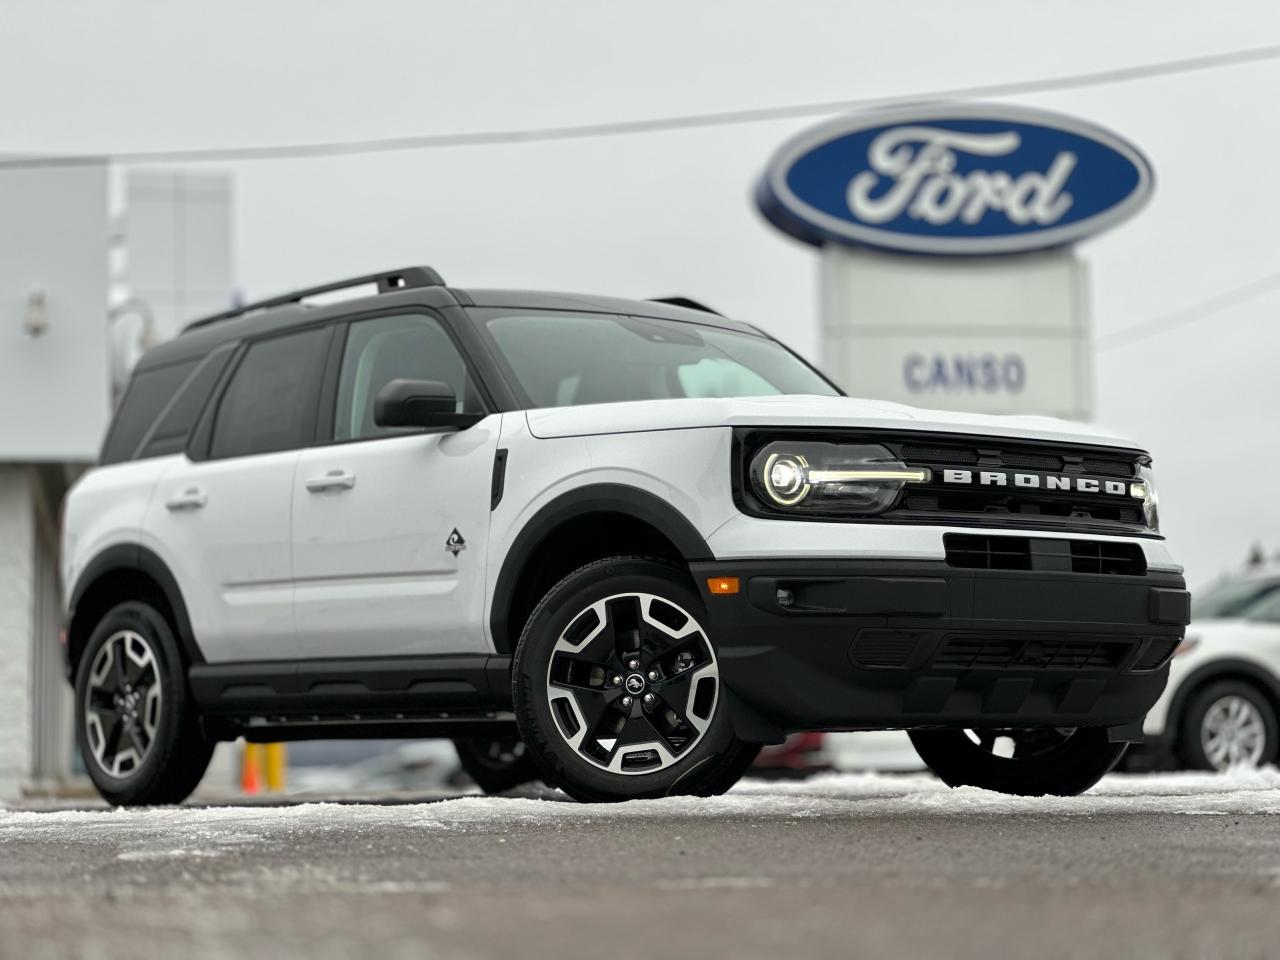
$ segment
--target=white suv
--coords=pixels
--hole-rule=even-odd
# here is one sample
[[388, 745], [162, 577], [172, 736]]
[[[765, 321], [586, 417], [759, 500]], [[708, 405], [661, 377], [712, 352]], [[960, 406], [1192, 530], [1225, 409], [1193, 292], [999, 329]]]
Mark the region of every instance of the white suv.
[[[538, 774], [582, 801], [722, 792], [735, 783], [762, 745], [802, 730], [908, 729], [921, 758], [946, 781], [1026, 794], [1082, 792], [1116, 763], [1160, 694], [1189, 614], [1184, 582], [1159, 533], [1149, 457], [1130, 443], [1087, 427], [1049, 419], [964, 416], [851, 398], [761, 330], [686, 304], [448, 287], [431, 268], [415, 267], [298, 292], [200, 321], [140, 360], [106, 440], [100, 465], [76, 484], [65, 509], [66, 652], [85, 764], [104, 797], [117, 804], [179, 802], [197, 784], [216, 740], [430, 735], [522, 745]], [[316, 307], [307, 297], [376, 283], [374, 295]]]

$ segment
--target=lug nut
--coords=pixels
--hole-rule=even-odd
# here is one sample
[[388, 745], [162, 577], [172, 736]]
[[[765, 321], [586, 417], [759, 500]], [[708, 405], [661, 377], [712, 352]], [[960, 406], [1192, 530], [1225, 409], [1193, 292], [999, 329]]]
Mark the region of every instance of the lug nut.
[[654, 694], [650, 693], [646, 693], [643, 698], [644, 704], [652, 704], [655, 700]]
[[611, 679], [611, 685], [616, 686], [621, 684], [623, 679], [620, 675], [614, 675]]
[[651, 670], [648, 674], [648, 679], [651, 681], [656, 681], [659, 676], [658, 672], [655, 670]]
[[628, 668], [633, 670], [638, 669], [640, 661], [633, 659], [628, 662]]
[[629, 696], [624, 696], [621, 701], [623, 707], [631, 707], [633, 704], [633, 698]]

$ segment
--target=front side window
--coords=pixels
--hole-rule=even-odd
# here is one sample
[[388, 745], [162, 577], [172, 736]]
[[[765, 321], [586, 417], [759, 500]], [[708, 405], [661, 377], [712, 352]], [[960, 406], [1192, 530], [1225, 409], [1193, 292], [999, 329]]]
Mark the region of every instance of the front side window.
[[615, 315], [563, 313], [530, 310], [522, 312], [477, 310], [510, 370], [534, 407], [545, 407], [684, 397], [713, 398], [796, 394], [839, 395], [829, 383], [780, 344], [764, 336], [699, 323]]
[[457, 413], [483, 413], [484, 409], [460, 353], [438, 319], [420, 314], [371, 318], [351, 323], [344, 350], [338, 385], [333, 438], [340, 442], [404, 433], [404, 429], [378, 427], [374, 421], [375, 398], [390, 381], [401, 379], [445, 382], [455, 391]]
[[1255, 608], [1268, 601], [1274, 602], [1280, 594], [1280, 580], [1234, 580], [1218, 584], [1196, 598], [1192, 612], [1194, 619], [1227, 619], [1254, 615]]
[[252, 343], [233, 375], [219, 404], [214, 424], [210, 456], [221, 458], [275, 452], [300, 447], [310, 440], [308, 433], [314, 423], [314, 391], [328, 338], [328, 328], [313, 328]]

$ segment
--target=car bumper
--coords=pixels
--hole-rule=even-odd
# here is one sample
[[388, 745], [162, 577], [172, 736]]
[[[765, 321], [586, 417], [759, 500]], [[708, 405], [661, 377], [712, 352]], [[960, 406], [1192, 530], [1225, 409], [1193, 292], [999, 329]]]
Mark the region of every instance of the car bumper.
[[[738, 560], [696, 563], [691, 566], [707, 607], [711, 632], [739, 735], [768, 742], [790, 731], [926, 727], [1091, 726], [1124, 727], [1131, 736], [1166, 685], [1169, 661], [1189, 619], [1189, 595], [1179, 574], [1151, 571], [1142, 576], [962, 569], [938, 561], [868, 560]], [[738, 593], [710, 595], [707, 579], [739, 577]]]

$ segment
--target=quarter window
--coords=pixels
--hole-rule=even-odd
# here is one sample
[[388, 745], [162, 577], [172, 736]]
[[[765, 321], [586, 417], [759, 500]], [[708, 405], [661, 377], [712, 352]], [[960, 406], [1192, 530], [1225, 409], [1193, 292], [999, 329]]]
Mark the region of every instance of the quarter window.
[[338, 385], [334, 432], [335, 441], [348, 441], [402, 433], [401, 429], [379, 427], [374, 422], [374, 403], [377, 395], [387, 383], [397, 379], [441, 381], [451, 386], [457, 399], [456, 412], [483, 413], [484, 409], [461, 355], [440, 322], [434, 318], [418, 314], [374, 318], [352, 322], [349, 328]]
[[211, 457], [220, 458], [275, 452], [306, 445], [313, 429], [315, 410], [315, 390], [329, 333], [328, 328], [314, 328], [257, 342], [250, 346], [234, 374], [220, 402], [213, 428]]

